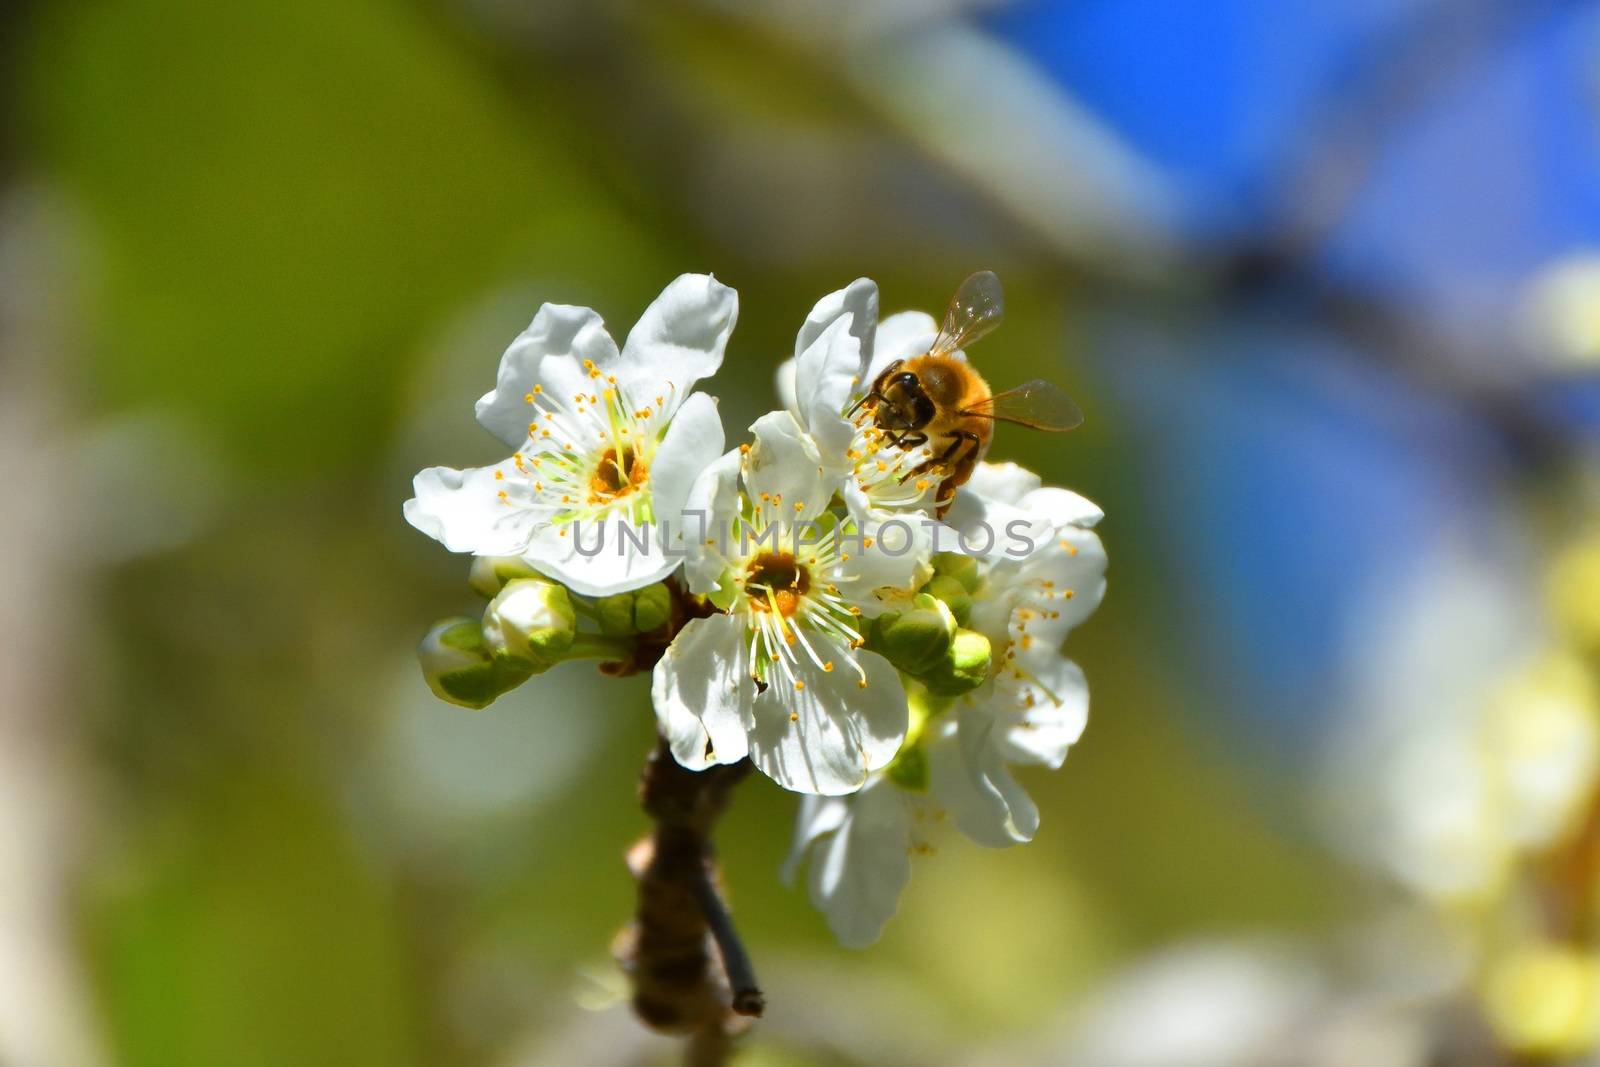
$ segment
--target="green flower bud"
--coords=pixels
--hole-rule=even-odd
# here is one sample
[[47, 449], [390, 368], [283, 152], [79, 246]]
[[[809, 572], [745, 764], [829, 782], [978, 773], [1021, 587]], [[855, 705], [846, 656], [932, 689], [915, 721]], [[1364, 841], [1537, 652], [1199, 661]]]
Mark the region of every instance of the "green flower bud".
[[667, 625], [671, 621], [672, 599], [670, 592], [664, 584], [657, 583], [636, 591], [633, 609], [633, 621], [638, 632], [645, 633], [657, 630]]
[[976, 592], [982, 581], [982, 577], [977, 560], [972, 557], [958, 553], [942, 552], [934, 555], [931, 561], [936, 575], [952, 578], [961, 583], [969, 594]]
[[597, 599], [594, 603], [594, 618], [605, 635], [615, 637], [625, 637], [656, 630], [664, 626], [671, 620], [672, 596], [664, 584], [657, 583], [642, 589], [615, 594]]
[[959, 625], [965, 626], [969, 620], [972, 604], [972, 597], [966, 587], [956, 578], [945, 575], [936, 575], [923, 587], [922, 591], [945, 603], [950, 609]]
[[483, 626], [484, 639], [494, 654], [530, 671], [543, 671], [559, 661], [572, 645], [576, 634], [576, 615], [565, 586], [539, 579], [520, 579], [509, 582], [494, 598], [485, 610]]
[[989, 641], [983, 634], [970, 630], [960, 630], [953, 639], [948, 653], [936, 668], [919, 677], [931, 693], [942, 696], [956, 696], [974, 689], [983, 683], [988, 676], [992, 665], [992, 649]]
[[616, 637], [633, 635], [638, 632], [634, 621], [635, 594], [630, 591], [599, 598], [594, 603], [594, 616], [603, 634]]
[[418, 654], [425, 680], [433, 693], [441, 699], [460, 706], [476, 709], [484, 708], [500, 695], [519, 685], [530, 676], [529, 672], [494, 654], [485, 639], [480, 623], [472, 618], [461, 617], [445, 620], [435, 625], [419, 643]]
[[488, 599], [494, 598], [509, 582], [519, 579], [538, 579], [544, 577], [519, 557], [474, 557], [470, 568], [468, 582], [473, 591]]
[[905, 612], [884, 613], [875, 619], [869, 631], [869, 647], [885, 657], [899, 669], [914, 676], [937, 667], [947, 654], [957, 629], [957, 623], [949, 607], [937, 598], [920, 592], [912, 601], [912, 608]]

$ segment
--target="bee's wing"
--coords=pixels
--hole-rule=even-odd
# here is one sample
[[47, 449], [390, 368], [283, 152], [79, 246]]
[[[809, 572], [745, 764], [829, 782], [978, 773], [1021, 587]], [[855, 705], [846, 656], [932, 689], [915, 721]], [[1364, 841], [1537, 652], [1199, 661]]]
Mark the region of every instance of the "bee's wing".
[[999, 325], [1003, 317], [1003, 294], [998, 277], [991, 271], [982, 271], [969, 276], [959, 287], [948, 308], [939, 335], [930, 350], [931, 354], [946, 354], [966, 347], [986, 335]]
[[1083, 414], [1072, 400], [1056, 386], [1041, 379], [1035, 379], [1007, 391], [993, 394], [986, 399], [963, 410], [962, 414], [1018, 424], [1043, 431], [1062, 432], [1077, 428], [1084, 420]]

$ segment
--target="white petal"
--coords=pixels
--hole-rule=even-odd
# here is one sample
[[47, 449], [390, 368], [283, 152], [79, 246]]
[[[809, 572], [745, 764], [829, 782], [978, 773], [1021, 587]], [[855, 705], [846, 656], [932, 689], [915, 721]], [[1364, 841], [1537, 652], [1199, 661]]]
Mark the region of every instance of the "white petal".
[[785, 521], [814, 518], [827, 508], [842, 478], [842, 474], [830, 474], [822, 469], [793, 415], [787, 411], [774, 411], [763, 416], [750, 427], [754, 440], [744, 466], [744, 481], [748, 495], [756, 502], [766, 499], [762, 494], [781, 500], [780, 511]]
[[667, 412], [673, 411], [687, 398], [696, 382], [715, 373], [722, 363], [726, 344], [737, 320], [738, 301], [736, 292], [708, 275], [686, 274], [675, 279], [645, 311], [625, 341], [615, 374], [626, 387], [630, 403], [643, 405], [659, 395]]
[[820, 838], [839, 829], [848, 816], [850, 802], [849, 798], [806, 795], [801, 797], [791, 849], [780, 872], [780, 878], [786, 884], [791, 884], [810, 847]]
[[1002, 727], [986, 709], [970, 706], [960, 707], [956, 722], [926, 742], [930, 787], [939, 804], [947, 808], [956, 827], [977, 843], [988, 847], [1003, 847], [1031, 840], [1038, 827], [1038, 808], [1006, 768], [997, 741]]
[[404, 516], [410, 524], [444, 544], [450, 551], [486, 555], [521, 555], [552, 514], [545, 508], [532, 508], [506, 502], [498, 495], [504, 483], [494, 477], [499, 468], [490, 467], [462, 470], [436, 466], [417, 473], [413, 483], [415, 496], [404, 504]]
[[683, 560], [662, 550], [658, 528], [613, 516], [541, 528], [521, 553], [533, 567], [586, 596], [605, 596], [638, 588], [665, 579]]
[[[1036, 511], [1053, 523], [1059, 526], [1069, 525], [1087, 529], [1094, 527], [1104, 516], [1103, 509], [1079, 494], [1055, 486], [1029, 489], [1017, 502], [1023, 507], [1031, 511]], [[1037, 484], [1038, 477], [1017, 467]]]
[[926, 352], [937, 337], [938, 325], [932, 316], [920, 311], [907, 311], [892, 315], [882, 320], [877, 329], [871, 360], [863, 379], [863, 386], [869, 386], [888, 365], [897, 360], [909, 359]]
[[652, 695], [660, 729], [680, 765], [697, 771], [713, 764], [734, 763], [747, 754], [747, 725], [751, 717], [750, 700], [755, 686], [749, 675], [743, 623], [738, 619], [724, 614], [691, 621], [678, 633], [652, 673]]
[[687, 555], [684, 561], [685, 576], [690, 592], [700, 595], [709, 594], [717, 588], [728, 563], [723, 551], [728, 545], [731, 523], [739, 513], [738, 484], [742, 455], [738, 450], [731, 450], [713, 462], [698, 474], [691, 486], [681, 514], [682, 525], [679, 543]]
[[796, 361], [791, 357], [780, 364], [775, 374], [775, 387], [781, 406], [790, 411], [797, 411], [796, 388], [795, 380], [796, 376]]
[[840, 828], [815, 846], [808, 883], [813, 904], [826, 915], [830, 928], [845, 947], [863, 948], [875, 941], [897, 908], [900, 894], [910, 877], [911, 826], [907, 798], [887, 780], [878, 778], [850, 800], [848, 814]]
[[818, 301], [796, 338], [793, 402], [787, 405], [813, 439], [825, 465], [845, 470], [854, 430], [843, 414], [869, 366], [877, 323], [878, 293], [876, 284], [864, 278]]
[[1028, 494], [1041, 488], [1042, 480], [1039, 475], [1013, 462], [997, 463], [984, 462], [977, 465], [964, 489], [970, 490], [992, 500], [1019, 506]]
[[538, 384], [554, 398], [567, 398], [586, 384], [581, 361], [588, 359], [605, 366], [617, 359], [618, 351], [597, 313], [587, 308], [544, 303], [530, 324], [511, 344], [501, 358], [495, 388], [477, 401], [476, 412], [479, 423], [511, 447], [518, 447], [527, 439], [531, 408], [525, 398]]
[[669, 522], [674, 533], [682, 528], [681, 514], [697, 477], [723, 454], [725, 441], [716, 401], [705, 393], [695, 393], [676, 413], [655, 454], [649, 474], [653, 508], [658, 522]]
[[998, 465], [980, 464], [971, 480], [960, 488], [943, 522], [953, 535], [940, 543], [953, 539], [962, 552], [993, 561], [1024, 559], [1049, 544], [1052, 526], [1047, 517], [1021, 506], [1014, 497], [1021, 497], [1016, 491], [1029, 480], [1037, 487], [1038, 477], [1012, 464], [1003, 465], [1004, 469], [994, 470]]
[[[823, 795], [841, 795], [860, 789], [870, 772], [890, 763], [904, 738], [908, 715], [905, 692], [895, 669], [881, 656], [808, 636], [822, 660], [834, 663], [834, 670], [824, 670], [802, 652], [792, 681], [776, 678], [755, 698], [755, 724], [750, 736], [750, 756], [757, 767], [779, 784], [794, 791]], [[866, 687], [848, 660], [852, 654], [865, 673]]]

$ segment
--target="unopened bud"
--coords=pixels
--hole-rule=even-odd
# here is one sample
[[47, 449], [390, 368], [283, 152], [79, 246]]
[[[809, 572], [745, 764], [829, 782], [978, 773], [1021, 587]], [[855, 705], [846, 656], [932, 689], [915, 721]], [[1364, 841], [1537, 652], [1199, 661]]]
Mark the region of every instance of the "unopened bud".
[[966, 587], [956, 578], [945, 575], [936, 575], [923, 587], [922, 591], [945, 603], [950, 609], [959, 625], [965, 626], [969, 620], [972, 606], [972, 597]]
[[476, 592], [487, 599], [493, 599], [509, 582], [520, 579], [538, 579], [544, 577], [520, 557], [498, 557], [481, 556], [473, 558], [469, 574], [469, 586]]
[[634, 621], [634, 593], [630, 591], [598, 598], [595, 602], [595, 618], [602, 632], [609, 636], [630, 636], [637, 632]]
[[936, 667], [948, 653], [957, 628], [957, 623], [949, 607], [937, 598], [920, 592], [913, 600], [911, 610], [885, 613], [875, 619], [869, 631], [870, 647], [885, 657], [899, 669], [914, 676]]
[[969, 594], [976, 592], [982, 581], [982, 576], [977, 560], [967, 555], [949, 552], [942, 552], [934, 555], [931, 560], [935, 575], [952, 578], [961, 583]]
[[639, 633], [646, 633], [657, 630], [667, 625], [671, 621], [672, 603], [671, 593], [664, 584], [657, 583], [636, 591], [633, 611], [635, 627]]
[[956, 696], [976, 688], [987, 679], [992, 665], [992, 649], [989, 640], [981, 633], [970, 630], [959, 630], [953, 639], [948, 653], [935, 668], [919, 677], [931, 693], [941, 696]]
[[494, 598], [485, 610], [483, 628], [485, 640], [493, 652], [533, 671], [547, 670], [572, 646], [576, 631], [576, 616], [565, 586], [539, 579], [518, 579], [509, 583]]
[[418, 654], [425, 680], [433, 693], [441, 699], [460, 706], [476, 709], [487, 707], [494, 699], [525, 681], [531, 673], [495, 655], [486, 640], [479, 621], [461, 616], [443, 621], [435, 625], [419, 643]]

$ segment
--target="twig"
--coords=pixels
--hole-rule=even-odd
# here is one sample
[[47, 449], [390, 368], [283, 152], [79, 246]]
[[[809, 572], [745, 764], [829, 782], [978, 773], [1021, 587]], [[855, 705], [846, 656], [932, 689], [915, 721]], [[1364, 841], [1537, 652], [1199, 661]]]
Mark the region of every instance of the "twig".
[[703, 865], [693, 885], [697, 901], [718, 947], [732, 995], [731, 1006], [733, 1011], [742, 1016], [759, 1017], [764, 1009], [765, 1001], [747, 951], [738, 935], [726, 906], [711, 879], [709, 867]]
[[764, 1005], [749, 960], [715, 885], [715, 862], [710, 833], [727, 804], [732, 787], [750, 773], [748, 762], [691, 772], [677, 764], [665, 742], [659, 741], [641, 774], [640, 804], [655, 823], [650, 833], [630, 850], [627, 861], [639, 885], [636, 919], [620, 936], [615, 952], [633, 986], [633, 1007], [640, 1020], [657, 1031], [690, 1037], [685, 1062], [696, 1067], [714, 1067], [729, 1061], [733, 1038], [748, 1025], [747, 1016], [759, 1015]]

